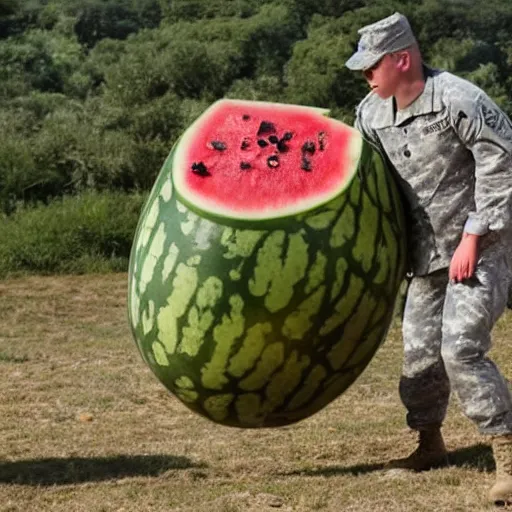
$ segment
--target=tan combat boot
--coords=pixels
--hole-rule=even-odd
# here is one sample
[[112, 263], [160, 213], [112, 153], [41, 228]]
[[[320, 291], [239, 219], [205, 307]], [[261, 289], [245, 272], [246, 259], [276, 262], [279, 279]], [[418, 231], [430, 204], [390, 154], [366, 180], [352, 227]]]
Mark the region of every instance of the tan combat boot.
[[496, 465], [496, 481], [489, 493], [489, 499], [495, 504], [499, 506], [504, 506], [512, 504], [512, 435], [494, 436], [492, 443], [493, 453]]
[[403, 469], [413, 471], [423, 471], [448, 465], [447, 451], [441, 433], [440, 428], [435, 427], [427, 430], [423, 430], [419, 431], [419, 444], [416, 450], [406, 458], [391, 460], [384, 465], [384, 470], [397, 469]]

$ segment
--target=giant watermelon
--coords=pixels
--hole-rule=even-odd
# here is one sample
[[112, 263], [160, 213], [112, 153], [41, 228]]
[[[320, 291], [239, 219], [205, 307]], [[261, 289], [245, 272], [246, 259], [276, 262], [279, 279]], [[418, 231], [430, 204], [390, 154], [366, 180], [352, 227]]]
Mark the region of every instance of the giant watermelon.
[[191, 409], [219, 423], [239, 427], [269, 427], [289, 424], [307, 417], [324, 407], [349, 387], [369, 363], [386, 334], [391, 318], [396, 295], [403, 277], [405, 252], [402, 209], [397, 191], [381, 157], [353, 128], [325, 116], [326, 111], [308, 107], [247, 101], [221, 100], [210, 107], [183, 135], [169, 154], [141, 215], [132, 250], [129, 273], [129, 316], [134, 337], [143, 358], [160, 381]]

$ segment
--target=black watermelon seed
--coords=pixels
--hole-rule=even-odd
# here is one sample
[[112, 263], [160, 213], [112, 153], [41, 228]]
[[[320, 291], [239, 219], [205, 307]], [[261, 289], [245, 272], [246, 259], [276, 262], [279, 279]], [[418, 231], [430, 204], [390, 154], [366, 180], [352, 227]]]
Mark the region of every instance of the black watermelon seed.
[[308, 141], [304, 143], [301, 149], [304, 154], [306, 152], [311, 154], [312, 156], [315, 152], [315, 145], [312, 141]]
[[307, 158], [303, 157], [302, 160], [301, 165], [301, 169], [305, 171], [311, 171], [311, 163]]
[[262, 121], [260, 125], [258, 130], [257, 135], [260, 136], [264, 134], [275, 132], [275, 127], [273, 123], [266, 121]]
[[203, 162], [199, 162], [199, 163], [194, 162], [192, 166], [192, 172], [202, 177], [211, 176], [211, 174], [207, 169]]
[[288, 147], [286, 144], [286, 142], [283, 137], [283, 139], [279, 140], [279, 141], [277, 144], [277, 148], [280, 153], [282, 153], [287, 152], [289, 148]]
[[242, 117], [242, 119], [246, 121], [250, 119], [250, 116], [248, 114], [244, 114]]
[[319, 144], [319, 148], [322, 152], [324, 150], [325, 144], [324, 145], [325, 139], [325, 132], [319, 132], [318, 137]]
[[275, 168], [279, 166], [279, 160], [278, 156], [274, 155], [273, 155], [269, 157], [268, 156], [267, 163], [270, 168]]
[[250, 145], [250, 144], [248, 140], [249, 139], [245, 139], [242, 141], [241, 148], [242, 150], [246, 150]]
[[283, 135], [283, 140], [288, 141], [289, 139], [290, 141], [293, 136], [292, 132], [285, 132], [284, 137]]
[[259, 139], [257, 142], [258, 146], [260, 146], [262, 148], [266, 147], [267, 145], [268, 147], [268, 142], [263, 139]]
[[268, 139], [270, 143], [275, 144], [277, 144], [279, 140], [277, 136], [275, 135], [270, 135]]
[[251, 168], [251, 164], [247, 162], [243, 161], [240, 164], [240, 169], [243, 170], [247, 170]]
[[227, 147], [225, 143], [222, 142], [217, 140], [214, 140], [210, 142], [210, 146], [211, 145], [213, 149], [220, 151], [224, 151]]

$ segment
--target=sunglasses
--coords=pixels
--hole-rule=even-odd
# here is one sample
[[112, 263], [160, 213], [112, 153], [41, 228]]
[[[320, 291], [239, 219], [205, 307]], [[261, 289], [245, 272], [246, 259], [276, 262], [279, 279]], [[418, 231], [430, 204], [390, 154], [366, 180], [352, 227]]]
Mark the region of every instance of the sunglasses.
[[381, 64], [386, 55], [385, 56], [378, 60], [375, 64], [368, 68], [363, 70], [364, 75], [367, 79], [371, 80], [373, 76], [373, 74], [378, 68]]

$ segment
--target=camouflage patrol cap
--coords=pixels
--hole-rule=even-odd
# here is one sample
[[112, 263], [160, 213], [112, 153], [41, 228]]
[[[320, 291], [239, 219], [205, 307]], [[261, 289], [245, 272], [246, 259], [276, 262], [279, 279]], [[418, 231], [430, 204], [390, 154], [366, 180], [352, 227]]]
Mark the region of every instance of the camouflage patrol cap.
[[361, 36], [358, 46], [357, 52], [352, 55], [345, 64], [350, 70], [364, 70], [369, 68], [376, 64], [379, 60], [387, 54], [404, 49], [416, 43], [415, 38], [407, 18], [396, 11], [393, 15], [359, 29], [358, 32]]

